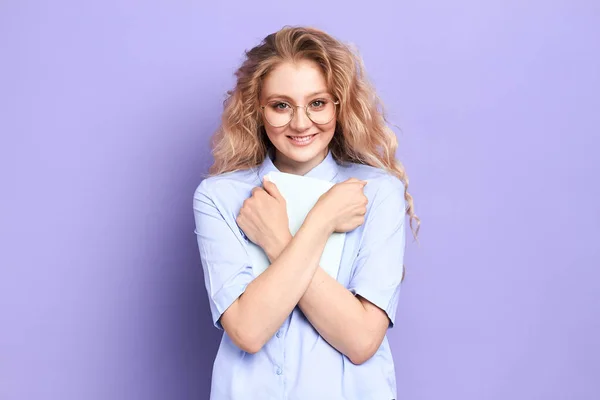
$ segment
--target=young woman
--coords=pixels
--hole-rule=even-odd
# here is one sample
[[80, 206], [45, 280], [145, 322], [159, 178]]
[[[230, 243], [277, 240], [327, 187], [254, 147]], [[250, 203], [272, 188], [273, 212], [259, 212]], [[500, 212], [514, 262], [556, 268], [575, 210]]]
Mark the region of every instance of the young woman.
[[[262, 43], [246, 53], [246, 59], [236, 73], [237, 83], [225, 103], [221, 126], [213, 139], [214, 164], [209, 177], [201, 182], [194, 195], [196, 232], [214, 326], [225, 331], [213, 368], [211, 399], [391, 400], [396, 398], [395, 371], [386, 332], [394, 323], [403, 268], [406, 213], [419, 229], [404, 169], [395, 158], [396, 136], [387, 126], [377, 96], [364, 77], [361, 60], [348, 47], [320, 30], [305, 28], [285, 28], [266, 37]], [[262, 178], [273, 170], [328, 180], [336, 184], [320, 198], [294, 237], [289, 233], [286, 202], [274, 184]], [[334, 232], [347, 232], [337, 280], [329, 276], [318, 264], [328, 238]], [[265, 250], [271, 264], [261, 275], [255, 274], [246, 248], [250, 240]]]

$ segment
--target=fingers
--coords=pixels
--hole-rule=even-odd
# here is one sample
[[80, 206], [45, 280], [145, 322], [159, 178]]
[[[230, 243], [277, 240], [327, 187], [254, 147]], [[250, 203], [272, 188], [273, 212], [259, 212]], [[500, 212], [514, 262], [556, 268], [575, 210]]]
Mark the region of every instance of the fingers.
[[348, 179], [343, 183], [361, 183], [363, 184], [363, 188], [368, 182], [365, 180], [361, 180], [353, 177]]
[[263, 180], [263, 186], [265, 191], [273, 197], [277, 198], [278, 199], [283, 199], [283, 197], [276, 185], [272, 182], [265, 176]]

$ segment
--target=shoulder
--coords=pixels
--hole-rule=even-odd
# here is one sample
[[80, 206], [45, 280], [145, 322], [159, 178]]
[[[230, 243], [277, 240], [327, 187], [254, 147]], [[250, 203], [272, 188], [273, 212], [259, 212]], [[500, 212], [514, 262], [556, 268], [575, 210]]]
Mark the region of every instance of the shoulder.
[[232, 198], [238, 198], [256, 185], [259, 179], [256, 168], [241, 170], [229, 172], [217, 175], [209, 176], [203, 179], [195, 189], [194, 198], [208, 198], [214, 202], [219, 199]]

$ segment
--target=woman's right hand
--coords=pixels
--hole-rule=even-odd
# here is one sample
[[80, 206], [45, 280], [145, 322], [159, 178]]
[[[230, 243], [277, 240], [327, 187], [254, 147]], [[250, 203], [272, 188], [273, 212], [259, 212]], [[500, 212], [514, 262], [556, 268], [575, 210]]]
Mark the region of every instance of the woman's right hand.
[[364, 186], [368, 183], [355, 178], [352, 178], [336, 184], [321, 196], [311, 211], [317, 220], [324, 223], [331, 232], [348, 232], [353, 230], [364, 223], [365, 216], [367, 209], [368, 199], [364, 193]]

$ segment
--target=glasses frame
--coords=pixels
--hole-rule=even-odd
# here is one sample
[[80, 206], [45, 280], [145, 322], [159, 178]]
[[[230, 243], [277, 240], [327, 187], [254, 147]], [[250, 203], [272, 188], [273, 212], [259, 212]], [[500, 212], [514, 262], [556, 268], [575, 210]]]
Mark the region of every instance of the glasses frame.
[[[340, 104], [339, 100], [335, 101], [329, 98], [329, 100], [333, 103], [334, 107], [334, 112], [332, 117], [329, 121], [325, 122], [318, 123], [313, 120], [312, 119], [308, 111], [308, 107], [310, 103], [306, 105], [295, 105], [288, 101], [283, 101], [274, 100], [269, 102], [265, 105], [261, 105], [260, 108], [263, 115], [264, 120], [271, 126], [275, 128], [281, 128], [286, 126], [291, 123], [294, 117], [297, 108], [303, 108], [307, 116], [314, 124], [319, 125], [324, 125], [329, 123], [335, 118], [337, 110], [337, 106]], [[292, 107], [292, 113], [290, 119], [287, 123], [278, 126], [273, 124], [269, 122], [265, 115], [264, 110], [268, 105], [268, 104], [273, 102], [282, 102], [287, 104]], [[318, 98], [312, 101], [320, 100]]]

